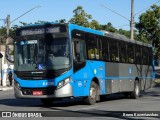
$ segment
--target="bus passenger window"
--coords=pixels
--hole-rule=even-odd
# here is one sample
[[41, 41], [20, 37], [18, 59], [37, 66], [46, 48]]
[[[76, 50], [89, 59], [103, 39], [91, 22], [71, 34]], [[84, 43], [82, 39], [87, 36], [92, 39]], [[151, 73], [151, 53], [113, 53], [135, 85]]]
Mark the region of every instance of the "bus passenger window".
[[132, 44], [128, 44], [127, 46], [128, 60], [129, 63], [134, 63], [134, 45]]
[[108, 61], [109, 59], [109, 51], [108, 38], [107, 39], [106, 37], [102, 39], [102, 60]]
[[126, 52], [126, 46], [125, 42], [119, 42], [119, 52], [120, 62], [125, 63], [127, 61]]
[[135, 63], [137, 64], [141, 64], [142, 63], [141, 52], [141, 46], [137, 45], [134, 47], [136, 47], [135, 52]]
[[152, 65], [152, 48], [148, 48], [148, 55], [149, 53], [148, 58], [148, 65]]
[[118, 49], [118, 45], [116, 40], [111, 39], [109, 42], [110, 50], [110, 57], [111, 61], [116, 62], [120, 61], [119, 60]]
[[149, 51], [148, 51], [147, 47], [143, 47], [142, 51], [142, 55], [143, 59], [142, 57], [143, 63], [141, 64], [147, 65], [149, 60], [148, 55]]
[[86, 39], [87, 37], [87, 47], [88, 45], [87, 49], [88, 53], [87, 51], [88, 57], [88, 59], [100, 59], [98, 47], [97, 41], [97, 37], [93, 35], [87, 35]]

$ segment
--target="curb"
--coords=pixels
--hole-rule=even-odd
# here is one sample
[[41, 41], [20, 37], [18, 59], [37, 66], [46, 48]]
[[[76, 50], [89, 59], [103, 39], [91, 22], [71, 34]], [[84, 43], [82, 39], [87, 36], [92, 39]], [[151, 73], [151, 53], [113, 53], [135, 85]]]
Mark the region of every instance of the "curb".
[[6, 87], [4, 88], [0, 88], [0, 91], [4, 91], [11, 90], [14, 88], [12, 87]]

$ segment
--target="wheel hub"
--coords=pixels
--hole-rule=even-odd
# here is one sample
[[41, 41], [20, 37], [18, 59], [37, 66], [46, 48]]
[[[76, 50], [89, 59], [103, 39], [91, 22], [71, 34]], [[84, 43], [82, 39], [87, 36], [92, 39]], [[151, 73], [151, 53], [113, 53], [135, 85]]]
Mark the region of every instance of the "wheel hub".
[[139, 87], [136, 85], [135, 91], [136, 95], [139, 95]]
[[96, 91], [94, 87], [93, 86], [90, 90], [90, 96], [93, 100], [96, 96]]

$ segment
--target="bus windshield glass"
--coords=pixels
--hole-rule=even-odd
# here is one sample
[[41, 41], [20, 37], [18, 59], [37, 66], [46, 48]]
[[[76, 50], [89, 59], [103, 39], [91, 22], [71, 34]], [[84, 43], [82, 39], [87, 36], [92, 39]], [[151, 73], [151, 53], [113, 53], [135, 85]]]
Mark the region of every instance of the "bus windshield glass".
[[34, 40], [33, 38], [31, 39], [26, 37], [23, 40], [21, 36], [17, 41], [15, 45], [15, 56], [16, 54], [15, 61], [15, 69], [19, 71], [19, 70], [23, 71], [38, 70], [55, 70], [67, 68], [70, 66], [70, 57], [69, 42], [69, 38], [67, 37], [52, 37], [55, 35], [51, 34], [46, 34], [45, 37], [41, 37], [34, 35]]

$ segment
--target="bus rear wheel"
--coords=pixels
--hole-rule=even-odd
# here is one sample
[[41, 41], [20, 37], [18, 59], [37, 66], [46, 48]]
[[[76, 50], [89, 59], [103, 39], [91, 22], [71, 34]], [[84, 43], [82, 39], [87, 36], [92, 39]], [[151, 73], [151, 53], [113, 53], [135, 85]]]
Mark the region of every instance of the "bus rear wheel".
[[89, 92], [89, 96], [87, 96], [84, 100], [85, 103], [89, 105], [91, 105], [95, 104], [97, 99], [98, 93], [98, 85], [93, 81], [92, 80]]
[[140, 86], [138, 81], [135, 81], [134, 88], [134, 90], [131, 94], [131, 98], [138, 99], [140, 95]]
[[52, 105], [53, 101], [53, 99], [42, 98], [41, 101], [44, 106], [48, 106]]

